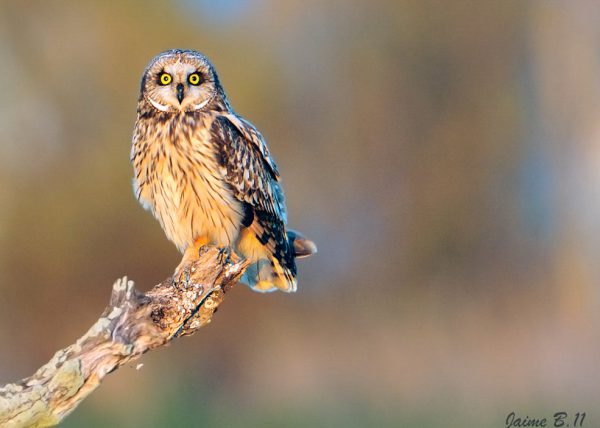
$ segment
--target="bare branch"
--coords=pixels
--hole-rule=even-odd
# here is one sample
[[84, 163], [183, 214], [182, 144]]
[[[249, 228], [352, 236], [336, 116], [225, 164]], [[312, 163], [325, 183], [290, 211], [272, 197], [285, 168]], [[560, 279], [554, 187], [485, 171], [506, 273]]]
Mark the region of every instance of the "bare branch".
[[143, 353], [164, 345], [176, 337], [192, 334], [211, 321], [212, 316], [223, 300], [225, 292], [235, 285], [247, 267], [247, 262], [240, 260], [237, 256], [213, 247], [204, 247], [201, 251], [198, 259], [185, 266], [179, 278], [172, 277], [157, 285], [147, 293], [140, 293], [126, 277], [117, 281], [113, 287], [110, 303], [98, 321], [75, 343], [57, 352], [52, 359], [32, 376], [15, 383], [0, 387], [0, 427], [44, 427], [56, 425], [67, 415], [88, 395], [97, 388], [105, 376], [119, 367], [140, 357]]

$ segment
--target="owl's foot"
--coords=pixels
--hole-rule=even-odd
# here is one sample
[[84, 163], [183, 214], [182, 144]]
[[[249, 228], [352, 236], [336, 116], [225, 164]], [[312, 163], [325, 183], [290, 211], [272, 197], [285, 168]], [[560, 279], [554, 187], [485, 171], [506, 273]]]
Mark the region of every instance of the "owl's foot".
[[190, 278], [189, 263], [194, 259], [190, 259], [185, 253], [184, 256], [179, 264], [175, 270], [173, 278], [174, 277], [176, 282], [188, 282]]
[[204, 237], [199, 237], [194, 243], [187, 248], [180, 263], [176, 268], [174, 276], [180, 281], [189, 280], [189, 272], [185, 272], [185, 267], [198, 258], [202, 254], [207, 250], [207, 246], [209, 242], [208, 238]]
[[219, 262], [223, 264], [229, 263], [231, 259], [232, 250], [230, 246], [227, 246], [223, 247], [219, 247]]

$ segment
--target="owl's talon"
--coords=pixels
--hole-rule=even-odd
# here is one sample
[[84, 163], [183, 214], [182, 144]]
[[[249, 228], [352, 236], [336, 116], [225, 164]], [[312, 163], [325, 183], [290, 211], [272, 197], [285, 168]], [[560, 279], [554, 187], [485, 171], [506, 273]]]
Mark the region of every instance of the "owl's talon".
[[173, 276], [175, 284], [188, 283], [190, 280], [190, 273], [189, 269], [183, 268], [178, 268]]
[[221, 247], [217, 250], [219, 251], [218, 258], [219, 256], [219, 262], [223, 264], [229, 263], [231, 260], [231, 251], [232, 253], [231, 247], [227, 246], [223, 247]]
[[209, 247], [208, 245], [200, 245], [202, 246], [198, 247], [198, 255], [199, 257], [208, 252], [210, 248]]

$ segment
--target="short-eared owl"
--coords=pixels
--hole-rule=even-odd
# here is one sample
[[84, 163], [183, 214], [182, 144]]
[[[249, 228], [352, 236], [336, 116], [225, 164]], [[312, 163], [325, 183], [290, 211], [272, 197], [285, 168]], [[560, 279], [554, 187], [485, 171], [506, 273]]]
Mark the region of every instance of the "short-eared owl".
[[213, 66], [203, 54], [189, 50], [169, 50], [152, 59], [143, 75], [135, 125], [131, 158], [134, 168], [134, 189], [137, 198], [159, 221], [167, 236], [184, 255], [184, 262], [196, 256], [200, 247], [207, 244], [233, 248], [237, 253], [253, 262], [242, 280], [257, 291], [285, 290], [296, 291], [296, 258], [314, 253], [317, 247], [296, 232], [286, 229], [286, 210], [279, 172], [262, 136], [255, 127], [232, 110]]

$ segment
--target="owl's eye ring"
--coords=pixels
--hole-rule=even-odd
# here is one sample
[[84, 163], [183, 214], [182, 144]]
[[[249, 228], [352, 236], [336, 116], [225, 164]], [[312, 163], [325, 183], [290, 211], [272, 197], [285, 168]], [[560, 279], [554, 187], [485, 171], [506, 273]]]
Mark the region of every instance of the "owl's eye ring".
[[172, 76], [169, 74], [165, 72], [164, 72], [159, 75], [159, 83], [164, 86], [170, 84], [172, 81]]
[[200, 84], [201, 78], [199, 73], [196, 72], [191, 74], [188, 77], [188, 82], [192, 85], [196, 86]]

